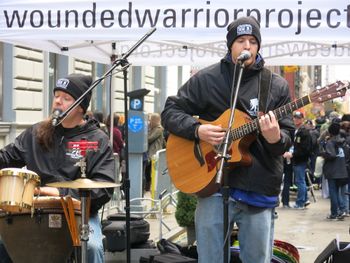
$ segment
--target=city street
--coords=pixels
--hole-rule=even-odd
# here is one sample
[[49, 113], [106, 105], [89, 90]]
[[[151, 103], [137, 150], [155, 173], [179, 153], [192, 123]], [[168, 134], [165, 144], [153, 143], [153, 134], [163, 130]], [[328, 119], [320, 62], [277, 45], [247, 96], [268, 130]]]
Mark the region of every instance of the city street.
[[345, 217], [344, 221], [330, 221], [325, 218], [330, 213], [330, 204], [329, 199], [322, 199], [320, 190], [316, 190], [315, 193], [317, 200], [315, 204], [310, 197], [311, 203], [306, 210], [302, 210], [286, 209], [281, 207], [277, 208], [278, 218], [275, 222], [275, 239], [277, 239], [288, 242], [297, 247], [300, 255], [300, 263], [312, 263], [328, 244], [335, 238], [339, 236], [340, 241], [345, 241], [350, 242], [349, 228], [350, 224], [350, 217]]
[[[316, 190], [315, 195], [317, 199], [316, 204], [310, 197], [311, 203], [306, 210], [302, 210], [288, 209], [279, 207], [275, 210], [278, 212], [278, 217], [275, 222], [275, 239], [287, 242], [293, 245], [298, 249], [300, 256], [300, 263], [313, 263], [317, 257], [333, 239], [339, 236], [340, 241], [350, 242], [349, 228], [350, 226], [350, 217], [345, 217], [344, 221], [330, 221], [325, 218], [329, 213], [329, 199], [322, 199], [320, 190]], [[173, 240], [182, 244], [187, 241], [183, 230], [178, 226], [174, 217], [174, 213], [164, 215], [164, 222], [172, 229], [169, 233], [163, 226], [163, 238], [168, 238]], [[157, 240], [159, 236], [159, 221], [152, 219], [147, 219], [151, 225], [151, 235], [150, 239]], [[295, 197], [291, 193], [291, 200], [290, 204], [293, 205]], [[170, 205], [170, 211], [173, 211], [173, 207]]]

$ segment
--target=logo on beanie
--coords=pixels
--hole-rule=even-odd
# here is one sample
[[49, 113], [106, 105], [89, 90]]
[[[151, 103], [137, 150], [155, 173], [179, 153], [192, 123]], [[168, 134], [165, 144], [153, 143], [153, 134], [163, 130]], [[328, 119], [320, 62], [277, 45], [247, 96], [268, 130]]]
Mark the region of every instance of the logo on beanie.
[[67, 79], [58, 79], [56, 85], [57, 88], [67, 89], [68, 85], [69, 85], [69, 80]]
[[249, 24], [242, 24], [237, 27], [237, 34], [238, 36], [243, 35], [252, 35], [252, 30], [253, 32], [252, 26]]

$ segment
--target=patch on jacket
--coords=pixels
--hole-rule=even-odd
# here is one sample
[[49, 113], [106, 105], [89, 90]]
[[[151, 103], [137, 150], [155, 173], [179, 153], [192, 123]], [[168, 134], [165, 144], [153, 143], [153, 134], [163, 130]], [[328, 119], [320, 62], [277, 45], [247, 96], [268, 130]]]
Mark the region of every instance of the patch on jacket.
[[73, 159], [80, 159], [84, 156], [81, 155], [81, 151], [79, 150], [74, 150], [65, 154], [68, 156], [69, 156]]
[[258, 98], [254, 98], [250, 100], [250, 109], [248, 111], [250, 116], [254, 116], [256, 117], [258, 113], [258, 109], [259, 111], [258, 107], [259, 105]]

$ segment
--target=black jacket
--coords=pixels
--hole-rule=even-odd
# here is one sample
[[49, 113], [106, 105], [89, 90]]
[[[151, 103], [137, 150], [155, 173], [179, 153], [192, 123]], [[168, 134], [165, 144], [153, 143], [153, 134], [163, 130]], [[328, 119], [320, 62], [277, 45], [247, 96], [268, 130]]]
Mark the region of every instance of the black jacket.
[[[98, 141], [98, 152], [91, 151], [87, 153], [87, 162], [86, 175], [90, 180], [101, 181], [114, 182], [114, 171], [115, 167], [113, 153], [108, 137], [97, 125], [96, 120], [89, 120], [85, 125], [69, 129], [65, 129], [60, 125], [55, 128], [54, 141], [54, 146], [52, 150], [46, 151], [37, 143], [35, 133], [40, 123], [35, 124], [24, 131], [16, 138], [14, 142], [0, 150], [0, 168], [15, 167], [22, 167], [26, 166], [26, 168], [37, 173], [40, 177], [42, 187], [48, 183], [60, 181], [70, 181], [81, 177], [80, 167], [75, 165], [79, 160], [79, 153], [67, 149], [68, 142], [79, 141], [84, 138], [88, 141]], [[96, 213], [101, 206], [109, 201], [113, 192], [113, 188], [95, 189], [91, 191], [91, 213]], [[75, 198], [79, 199], [79, 194], [77, 190], [65, 189], [59, 189], [62, 195], [68, 194]]]
[[346, 163], [346, 157], [344, 149], [345, 145], [345, 139], [340, 137], [340, 135], [335, 136], [331, 136], [327, 141], [325, 147], [325, 151], [321, 155], [325, 158], [325, 162], [323, 168], [323, 172], [326, 179], [341, 179], [348, 178]]
[[294, 164], [307, 163], [312, 153], [313, 148], [312, 145], [312, 138], [309, 130], [305, 128], [306, 127], [302, 125], [297, 131], [294, 137], [294, 141], [293, 146], [294, 146], [293, 157], [293, 162]]
[[[192, 116], [199, 116], [199, 118], [209, 121], [215, 120], [226, 110], [230, 107], [230, 99], [234, 67], [229, 54], [219, 62], [200, 71], [190, 78], [179, 90], [177, 96], [168, 97], [162, 115], [162, 121], [163, 127], [174, 134], [194, 141], [194, 134], [196, 126], [199, 122]], [[283, 165], [282, 154], [288, 149], [291, 144], [290, 134], [294, 132], [294, 125], [291, 116], [289, 115], [279, 121], [281, 129], [281, 141], [275, 144], [269, 144], [260, 134], [256, 141], [252, 143], [249, 150], [253, 159], [251, 166], [239, 167], [232, 170], [232, 174], [229, 178], [229, 185], [243, 190], [256, 192], [261, 194], [270, 195], [278, 195], [282, 179], [283, 169]], [[259, 74], [263, 67], [264, 63], [263, 59], [259, 56], [256, 65], [251, 69], [244, 69], [237, 104], [237, 109], [247, 113], [253, 118], [257, 116], [259, 78]], [[276, 74], [272, 74], [272, 84], [266, 105], [268, 110], [272, 110], [290, 102], [289, 90], [287, 82]]]

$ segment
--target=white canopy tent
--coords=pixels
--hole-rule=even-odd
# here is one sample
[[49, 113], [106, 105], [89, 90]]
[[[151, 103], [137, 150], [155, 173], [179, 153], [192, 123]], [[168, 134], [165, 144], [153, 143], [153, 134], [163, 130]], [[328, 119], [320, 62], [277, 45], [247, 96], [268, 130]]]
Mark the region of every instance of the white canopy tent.
[[227, 25], [237, 17], [248, 15], [256, 16], [261, 22], [262, 40], [261, 52], [268, 65], [350, 64], [350, 5], [347, 0], [330, 1], [326, 0], [297, 1], [293, 0], [273, 0], [267, 1], [251, 0], [235, 2], [224, 0], [163, 1], [159, 0], [146, 1], [140, 0], [123, 1], [119, 0], [97, 0], [93, 1], [79, 0], [44, 1], [40, 0], [25, 1], [21, 0], [1, 0], [0, 5], [0, 41], [34, 48], [107, 64], [115, 54], [118, 58], [129, 49], [152, 28], [158, 29], [128, 58], [131, 65], [204, 65], [214, 63], [224, 56], [227, 50], [225, 39]]

